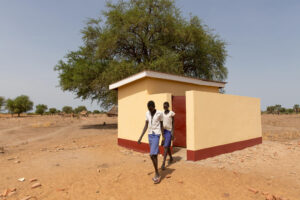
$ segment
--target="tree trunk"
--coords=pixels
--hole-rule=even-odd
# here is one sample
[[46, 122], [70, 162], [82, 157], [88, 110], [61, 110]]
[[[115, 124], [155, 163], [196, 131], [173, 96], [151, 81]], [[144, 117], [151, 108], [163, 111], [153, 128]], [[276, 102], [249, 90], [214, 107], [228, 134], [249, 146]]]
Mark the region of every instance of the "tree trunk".
[[20, 117], [20, 113], [18, 113], [18, 117]]

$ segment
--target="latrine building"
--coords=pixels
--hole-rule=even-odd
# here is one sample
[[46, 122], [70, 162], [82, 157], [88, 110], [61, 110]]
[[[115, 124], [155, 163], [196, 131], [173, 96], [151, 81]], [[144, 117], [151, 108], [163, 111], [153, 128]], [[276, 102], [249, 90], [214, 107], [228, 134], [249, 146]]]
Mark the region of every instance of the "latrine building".
[[149, 151], [148, 142], [148, 137], [144, 137], [141, 144], [136, 144], [145, 123], [145, 114], [147, 110], [147, 103], [150, 99], [154, 101], [158, 110], [163, 110], [163, 102], [168, 101], [172, 110], [176, 113], [175, 118], [174, 137], [173, 146], [183, 147], [187, 149], [187, 160], [195, 161], [245, 148], [251, 146], [262, 143], [260, 100], [256, 98], [224, 94], [220, 94], [220, 89], [225, 88], [226, 82], [211, 81], [164, 73], [151, 71], [144, 71], [131, 76], [110, 85], [109, 89], [118, 91], [118, 145], [135, 150], [145, 152]]

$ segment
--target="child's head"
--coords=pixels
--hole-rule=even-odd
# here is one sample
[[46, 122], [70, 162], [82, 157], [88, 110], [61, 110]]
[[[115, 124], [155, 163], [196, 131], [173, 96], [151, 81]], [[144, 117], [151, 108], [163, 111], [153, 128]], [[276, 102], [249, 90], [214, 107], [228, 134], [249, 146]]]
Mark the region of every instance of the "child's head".
[[154, 101], [150, 100], [147, 104], [148, 110], [151, 112], [155, 110], [155, 105]]
[[168, 110], [169, 108], [169, 102], [164, 102], [163, 106], [164, 108], [164, 110]]

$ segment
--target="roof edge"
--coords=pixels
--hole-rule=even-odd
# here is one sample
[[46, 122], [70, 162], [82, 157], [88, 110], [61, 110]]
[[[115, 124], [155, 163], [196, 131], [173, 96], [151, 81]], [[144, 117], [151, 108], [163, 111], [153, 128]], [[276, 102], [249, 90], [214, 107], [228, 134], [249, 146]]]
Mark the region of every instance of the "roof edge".
[[114, 83], [109, 85], [109, 90], [117, 89], [118, 88], [129, 83], [133, 82], [142, 78], [148, 77], [174, 81], [178, 82], [187, 83], [198, 85], [201, 85], [215, 87], [224, 88], [226, 83], [226, 82], [213, 81], [184, 76], [180, 75], [172, 74], [161, 72], [146, 70], [144, 71], [143, 71], [133, 75]]

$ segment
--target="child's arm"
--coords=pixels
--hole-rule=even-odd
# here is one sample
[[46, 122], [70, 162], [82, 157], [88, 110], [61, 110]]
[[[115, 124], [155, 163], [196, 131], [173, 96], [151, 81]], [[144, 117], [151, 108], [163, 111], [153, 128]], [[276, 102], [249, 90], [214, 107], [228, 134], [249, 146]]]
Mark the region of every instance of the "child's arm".
[[172, 126], [171, 135], [171, 139], [174, 140], [174, 116], [172, 116]]
[[165, 145], [164, 144], [165, 138], [164, 139], [164, 134], [163, 121], [160, 122], [161, 131], [162, 135], [161, 133], [162, 137], [161, 146]]
[[138, 140], [138, 144], [140, 144], [143, 137], [148, 127], [148, 120], [146, 120], [144, 128], [142, 133], [139, 139]]

